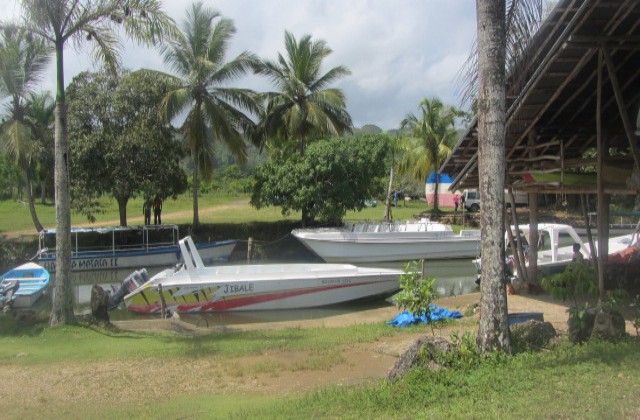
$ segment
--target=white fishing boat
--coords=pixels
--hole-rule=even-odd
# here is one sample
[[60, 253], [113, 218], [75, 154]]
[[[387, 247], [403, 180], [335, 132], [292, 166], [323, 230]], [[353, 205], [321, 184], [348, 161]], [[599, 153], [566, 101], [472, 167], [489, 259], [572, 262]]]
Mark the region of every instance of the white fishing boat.
[[[161, 266], [172, 266], [181, 261], [180, 249], [178, 245], [179, 235], [179, 229], [177, 225], [166, 224], [162, 225], [153, 225], [118, 227], [90, 228], [72, 228], [71, 232], [72, 240], [72, 256], [71, 271], [102, 270], [112, 270], [126, 268]], [[207, 264], [228, 261], [237, 241], [233, 240], [199, 243], [196, 245], [202, 258]], [[41, 231], [39, 235], [39, 248], [35, 259], [48, 270], [55, 271], [56, 264], [55, 243], [55, 229]]]
[[428, 219], [421, 219], [420, 221], [368, 223], [360, 223], [348, 225], [341, 229], [303, 229], [295, 230], [291, 233], [309, 249], [327, 262], [349, 262], [353, 263], [399, 261], [426, 259], [448, 259], [476, 257], [479, 253], [480, 245], [480, 230], [461, 230], [458, 234], [454, 233], [451, 227]]
[[50, 275], [48, 271], [40, 265], [31, 262], [22, 265], [11, 270], [0, 276], [0, 307], [10, 307], [23, 308], [32, 306], [42, 295], [50, 280]]
[[[591, 248], [589, 244], [584, 242], [573, 227], [565, 224], [544, 223], [538, 225], [539, 236], [537, 266], [540, 273], [544, 276], [563, 271], [574, 258], [573, 244], [578, 244], [583, 258], [587, 261], [591, 256]], [[637, 237], [634, 233], [610, 238], [608, 242], [608, 248], [609, 256], [616, 255], [638, 245]], [[523, 243], [526, 264], [528, 268], [528, 253], [529, 245], [528, 241], [530, 229], [530, 225], [518, 225]], [[474, 260], [479, 272], [481, 268], [481, 259]], [[512, 232], [515, 238], [515, 227], [511, 226]], [[514, 272], [517, 277], [517, 267]], [[507, 241], [508, 236], [504, 236]]]
[[139, 313], [161, 313], [163, 306], [171, 311], [184, 312], [197, 312], [290, 309], [317, 307], [358, 300], [388, 297], [399, 290], [399, 277], [403, 272], [395, 269], [365, 268], [340, 264], [283, 264], [261, 265], [238, 265], [206, 267], [189, 236], [180, 241], [184, 263], [181, 267], [162, 271], [144, 283], [140, 284], [145, 278], [145, 272], [135, 272], [123, 282], [124, 289], [131, 290], [123, 299], [128, 309]]

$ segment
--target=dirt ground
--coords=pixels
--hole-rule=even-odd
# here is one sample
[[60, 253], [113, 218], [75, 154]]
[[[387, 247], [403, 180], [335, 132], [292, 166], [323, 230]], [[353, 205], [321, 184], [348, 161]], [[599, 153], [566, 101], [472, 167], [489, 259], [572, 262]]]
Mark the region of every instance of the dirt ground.
[[[3, 389], [3, 401], [9, 411], [18, 413], [26, 407], [36, 410], [46, 410], [48, 404], [61, 404], [66, 407], [93, 401], [98, 405], [108, 401], [136, 404], [169, 395], [217, 394], [222, 395], [292, 395], [328, 385], [362, 384], [385, 377], [399, 356], [422, 334], [431, 334], [426, 328], [422, 333], [397, 334], [382, 337], [377, 341], [346, 346], [329, 359], [331, 363], [315, 367], [307, 361], [319, 356], [306, 351], [269, 351], [259, 355], [235, 358], [231, 360], [212, 357], [191, 360], [186, 369], [183, 361], [162, 361], [146, 358], [93, 362], [60, 363], [47, 365], [24, 366], [7, 364], [0, 371], [0, 382], [12, 385]], [[223, 328], [227, 331], [242, 331], [264, 329], [307, 328], [317, 327], [332, 328], [364, 323], [376, 323], [390, 321], [399, 313], [394, 306], [311, 320], [228, 325]], [[543, 312], [545, 321], [551, 322], [558, 332], [566, 332], [567, 305], [546, 296], [513, 295], [508, 298], [509, 312]], [[115, 325], [120, 329], [134, 331], [169, 331], [187, 335], [214, 334], [224, 327], [204, 328], [174, 318], [165, 320], [115, 321]], [[464, 313], [470, 305], [480, 301], [478, 293], [437, 300], [436, 305]], [[435, 330], [437, 334], [449, 337], [452, 331], [475, 330], [477, 324], [466, 321]], [[635, 335], [635, 329], [627, 321], [627, 332]]]

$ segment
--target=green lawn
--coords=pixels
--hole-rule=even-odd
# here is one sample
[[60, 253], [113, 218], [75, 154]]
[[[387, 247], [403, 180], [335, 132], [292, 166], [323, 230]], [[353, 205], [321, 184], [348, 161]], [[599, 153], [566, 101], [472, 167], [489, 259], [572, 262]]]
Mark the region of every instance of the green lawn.
[[[288, 220], [295, 221], [300, 220], [300, 214], [295, 212], [283, 217], [279, 207], [271, 207], [257, 210], [248, 204], [249, 196], [241, 196], [217, 195], [211, 194], [199, 196], [199, 215], [201, 224], [230, 223], [275, 222]], [[0, 201], [0, 234], [19, 231], [35, 234], [35, 229], [26, 203], [13, 200]], [[184, 193], [175, 200], [171, 199], [166, 200], [163, 206], [163, 223], [188, 224], [192, 222], [193, 217], [192, 196]], [[417, 214], [430, 209], [425, 202], [417, 201], [399, 202], [398, 207], [392, 207], [392, 215], [395, 220], [404, 220], [411, 219]], [[384, 205], [379, 203], [377, 207], [365, 208], [360, 212], [348, 212], [344, 218], [349, 221], [380, 220], [384, 217]], [[104, 212], [95, 215], [97, 222], [111, 222], [118, 225], [119, 217], [117, 203], [113, 199], [105, 198], [102, 202]], [[43, 205], [38, 202], [35, 207], [41, 223], [47, 228], [55, 228], [55, 207], [50, 203]], [[127, 206], [127, 218], [129, 226], [143, 223], [142, 212], [142, 198], [131, 199]], [[89, 223], [84, 215], [73, 213], [71, 223], [75, 226]], [[228, 205], [241, 201], [248, 203], [238, 208], [228, 209], [223, 207], [217, 210], [207, 210], [213, 207]], [[444, 208], [445, 212], [453, 209]]]

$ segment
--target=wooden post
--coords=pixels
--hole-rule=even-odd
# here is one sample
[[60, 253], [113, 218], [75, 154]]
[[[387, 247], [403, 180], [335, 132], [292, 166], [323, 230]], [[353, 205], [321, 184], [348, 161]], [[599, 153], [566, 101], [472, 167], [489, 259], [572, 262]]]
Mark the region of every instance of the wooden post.
[[253, 241], [253, 237], [249, 237], [248, 240], [247, 259], [247, 261], [251, 261], [253, 257], [253, 248], [254, 246]]
[[602, 178], [605, 149], [602, 133], [602, 80], [603, 58], [603, 48], [599, 49], [598, 63], [597, 86], [596, 120], [597, 144], [597, 220], [598, 244], [598, 266], [599, 298], [601, 302], [604, 298], [604, 279], [606, 259], [608, 256], [608, 201], [604, 191], [604, 187]]
[[[528, 276], [524, 254], [522, 241], [519, 239], [524, 235], [522, 235], [519, 227], [519, 223], [515, 206], [515, 200], [512, 187], [509, 187], [508, 192], [511, 204], [512, 223], [514, 224], [516, 241], [514, 242], [511, 234], [509, 240], [512, 241], [512, 246], [515, 246], [514, 251], [514, 258], [515, 258], [519, 273], [522, 273], [520, 280], [528, 284]], [[511, 232], [510, 226], [507, 224], [507, 232]]]
[[166, 302], [163, 295], [163, 289], [162, 284], [159, 284], [158, 287], [158, 291], [160, 298], [161, 305], [161, 309], [162, 319], [165, 319], [166, 317]]
[[[539, 238], [538, 225], [538, 193], [529, 193], [528, 196], [529, 216], [530, 214], [529, 223], [530, 227], [528, 240], [529, 244], [528, 258], [529, 262], [528, 271], [528, 278], [530, 285], [538, 286], [538, 270], [537, 266], [538, 252], [538, 242]], [[528, 139], [529, 151], [529, 155], [531, 158], [535, 157], [535, 152], [534, 147], [537, 136], [537, 131], [534, 126], [529, 133]]]
[[591, 251], [591, 255], [589, 257], [590, 260], [596, 273], [598, 273], [598, 265], [597, 254], [594, 242], [589, 219], [587, 205], [587, 194], [581, 194], [581, 205], [583, 213], [584, 221], [586, 228], [589, 246]]

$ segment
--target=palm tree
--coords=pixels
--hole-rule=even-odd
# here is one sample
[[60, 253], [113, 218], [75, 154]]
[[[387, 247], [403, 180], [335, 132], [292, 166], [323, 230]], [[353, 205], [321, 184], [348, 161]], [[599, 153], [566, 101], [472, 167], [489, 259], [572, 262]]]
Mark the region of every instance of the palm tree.
[[0, 126], [0, 138], [5, 152], [9, 158], [14, 161], [21, 170], [27, 192], [29, 209], [36, 230], [40, 232], [43, 228], [36, 213], [32, 188], [32, 174], [34, 170], [34, 163], [40, 154], [39, 144], [34, 137], [33, 127], [28, 118], [28, 96], [33, 83], [37, 82], [48, 60], [49, 51], [45, 43], [28, 35], [25, 30], [14, 28], [5, 28], [0, 39], [0, 94], [11, 99], [6, 105], [6, 109], [9, 119]]
[[198, 177], [200, 172], [205, 179], [211, 177], [214, 151], [212, 139], [223, 142], [239, 163], [246, 163], [247, 151], [243, 134], [252, 131], [255, 124], [244, 111], [259, 114], [260, 110], [256, 93], [251, 90], [227, 87], [230, 81], [245, 73], [256, 59], [251, 53], [244, 52], [225, 64], [225, 53], [235, 29], [232, 20], [220, 18], [214, 25], [214, 20], [220, 16], [218, 12], [204, 7], [201, 1], [193, 4], [182, 26], [182, 33], [164, 45], [162, 50], [165, 63], [169, 65], [178, 76], [166, 75], [176, 82], [176, 88], [168, 93], [162, 103], [161, 108], [165, 118], [169, 121], [188, 110], [182, 129], [194, 163], [193, 174], [193, 227], [199, 226], [198, 205]]
[[266, 93], [267, 107], [260, 123], [261, 142], [279, 140], [293, 142], [301, 154], [304, 154], [305, 146], [311, 135], [338, 135], [352, 132], [352, 120], [346, 109], [345, 97], [340, 89], [328, 87], [333, 81], [351, 73], [345, 66], [335, 67], [321, 75], [321, 63], [332, 51], [323, 40], [312, 41], [310, 35], [305, 35], [298, 42], [291, 33], [285, 31], [285, 43], [286, 57], [279, 53], [277, 61], [261, 60], [255, 68], [255, 72], [268, 78], [279, 91]]
[[439, 209], [438, 201], [439, 171], [441, 163], [449, 156], [457, 138], [457, 132], [455, 128], [456, 117], [463, 117], [466, 113], [451, 106], [447, 106], [438, 98], [422, 99], [419, 107], [420, 115], [409, 114], [401, 121], [401, 129], [410, 129], [414, 138], [407, 141], [407, 150], [400, 164], [400, 169], [404, 172], [411, 172], [416, 179], [422, 181], [434, 170], [436, 177], [433, 206], [436, 213]]
[[483, 262], [482, 270], [480, 316], [477, 339], [477, 344], [481, 352], [498, 351], [511, 352], [511, 346], [508, 322], [506, 291], [503, 283], [504, 273], [504, 249], [503, 245], [504, 219], [503, 207], [504, 201], [505, 160], [505, 122], [506, 118], [505, 103], [505, 56], [506, 52], [505, 7], [505, 0], [478, 0], [477, 6], [478, 38], [478, 129], [480, 192], [483, 202], [481, 214], [481, 254], [484, 261], [488, 261], [486, 268]]
[[37, 175], [41, 183], [41, 203], [44, 205], [46, 201], [46, 186], [51, 184], [53, 179], [54, 165], [53, 161], [54, 157], [54, 137], [53, 133], [55, 102], [49, 91], [34, 93], [36, 92], [29, 93], [27, 100], [27, 117], [30, 124], [34, 139], [40, 146], [40, 154], [36, 158], [37, 162]]
[[[164, 36], [174, 30], [173, 20], [162, 11], [161, 2], [157, 0], [21, 0], [22, 16], [19, 26], [23, 28], [34, 37], [42, 40], [55, 49], [56, 67], [55, 153], [56, 241], [56, 272], [50, 325], [75, 323], [70, 279], [71, 259], [71, 223], [68, 155], [67, 110], [65, 95], [64, 66], [64, 47], [70, 42], [77, 46], [85, 44], [89, 45], [94, 58], [103, 62], [113, 70], [118, 66], [120, 45], [116, 34], [120, 29], [129, 37], [136, 41], [152, 44], [162, 40]], [[10, 24], [1, 24], [6, 27]]]

